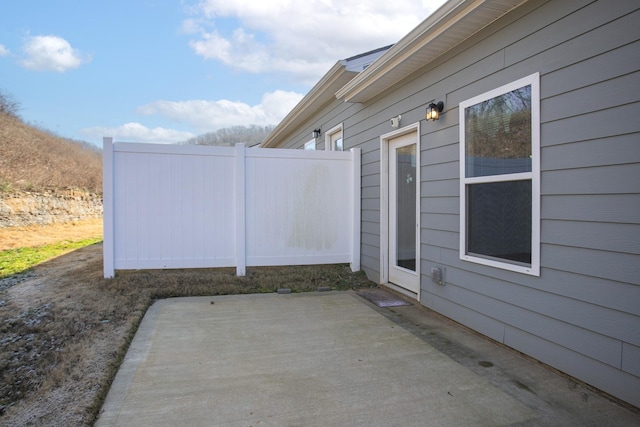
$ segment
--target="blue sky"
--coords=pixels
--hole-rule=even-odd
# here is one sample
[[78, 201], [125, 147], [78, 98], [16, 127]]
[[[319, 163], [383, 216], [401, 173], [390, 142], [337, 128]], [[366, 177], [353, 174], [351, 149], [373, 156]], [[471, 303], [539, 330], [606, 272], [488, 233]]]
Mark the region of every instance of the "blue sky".
[[80, 0], [21, 0], [3, 3], [0, 15], [0, 90], [11, 95], [21, 106], [20, 115], [25, 121], [45, 128], [62, 136], [101, 145], [103, 136], [112, 136], [117, 141], [176, 143], [206, 132], [237, 125], [276, 125], [336, 61], [396, 42], [442, 4], [445, 0], [396, 0], [392, 1], [340, 0], [112, 0], [103, 2]]

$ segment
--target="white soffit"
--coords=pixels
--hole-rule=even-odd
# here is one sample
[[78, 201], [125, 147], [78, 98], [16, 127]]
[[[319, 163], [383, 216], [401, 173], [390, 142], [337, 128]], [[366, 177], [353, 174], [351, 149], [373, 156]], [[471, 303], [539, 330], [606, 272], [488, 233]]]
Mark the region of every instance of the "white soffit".
[[347, 102], [361, 103], [369, 100], [394, 84], [418, 70], [507, 13], [528, 0], [450, 0], [430, 16], [369, 67], [336, 92], [335, 96]]

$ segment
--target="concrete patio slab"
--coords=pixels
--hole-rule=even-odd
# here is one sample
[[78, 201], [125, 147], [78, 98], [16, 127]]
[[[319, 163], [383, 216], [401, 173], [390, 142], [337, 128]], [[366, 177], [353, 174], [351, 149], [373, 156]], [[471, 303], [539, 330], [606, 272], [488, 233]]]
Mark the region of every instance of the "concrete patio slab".
[[[286, 295], [270, 294], [166, 299], [155, 303], [147, 312], [108, 395], [96, 425], [108, 426], [457, 426], [562, 425], [565, 419], [584, 425], [584, 414], [578, 417], [554, 412], [516, 383], [510, 387], [495, 373], [483, 375], [489, 365], [504, 365], [502, 378], [519, 363], [535, 365], [490, 342], [479, 343], [495, 353], [480, 359], [492, 359], [480, 365], [461, 362], [456, 355], [448, 355], [415, 330], [428, 312], [416, 306], [378, 308], [351, 292], [324, 292]], [[594, 413], [593, 424], [611, 419], [612, 414], [623, 426], [640, 420], [637, 414], [603, 398], [600, 404], [611, 411], [603, 419], [600, 405]], [[445, 332], [467, 339], [463, 347], [480, 338], [465, 331]], [[420, 331], [429, 331], [434, 320], [429, 318]], [[539, 385], [522, 380], [521, 385], [531, 390]], [[544, 369], [542, 375], [556, 375]], [[443, 329], [454, 327], [450, 324], [442, 324]], [[559, 405], [563, 411], [571, 405]], [[525, 378], [535, 378], [528, 371]]]

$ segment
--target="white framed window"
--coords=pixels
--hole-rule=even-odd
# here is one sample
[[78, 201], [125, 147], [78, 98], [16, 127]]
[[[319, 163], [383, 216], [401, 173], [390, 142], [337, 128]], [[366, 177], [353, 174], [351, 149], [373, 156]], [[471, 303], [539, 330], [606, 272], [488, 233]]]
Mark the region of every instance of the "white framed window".
[[540, 103], [539, 74], [536, 73], [460, 103], [460, 259], [535, 276], [540, 275]]
[[344, 151], [343, 134], [343, 127], [341, 123], [325, 133], [325, 149], [333, 151]]
[[304, 144], [304, 149], [307, 150], [316, 150], [316, 142], [315, 138], [309, 141]]

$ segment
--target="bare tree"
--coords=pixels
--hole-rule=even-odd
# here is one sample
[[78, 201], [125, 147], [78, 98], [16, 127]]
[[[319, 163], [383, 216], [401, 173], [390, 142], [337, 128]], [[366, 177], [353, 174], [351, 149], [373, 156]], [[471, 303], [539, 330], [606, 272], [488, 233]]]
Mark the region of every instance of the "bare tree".
[[238, 143], [243, 143], [250, 147], [261, 143], [272, 130], [275, 126], [263, 126], [252, 125], [250, 126], [235, 126], [228, 128], [223, 128], [216, 131], [197, 136], [186, 141], [185, 144], [196, 145], [206, 145], [229, 146], [233, 146]]
[[7, 91], [0, 90], [0, 113], [8, 115], [15, 117], [18, 117], [18, 112], [20, 109], [20, 104], [14, 99], [12, 95], [6, 92]]

